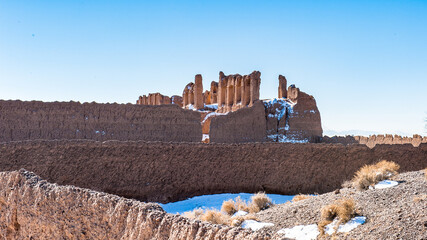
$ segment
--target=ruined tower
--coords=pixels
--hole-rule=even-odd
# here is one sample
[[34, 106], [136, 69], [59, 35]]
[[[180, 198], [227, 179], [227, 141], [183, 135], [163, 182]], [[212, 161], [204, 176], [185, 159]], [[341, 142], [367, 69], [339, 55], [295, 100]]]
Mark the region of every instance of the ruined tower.
[[194, 92], [194, 108], [196, 109], [200, 109], [204, 108], [203, 93], [203, 89], [202, 78], [201, 74], [197, 74], [195, 77]]
[[278, 98], [287, 98], [287, 81], [285, 77], [286, 76], [280, 75], [279, 75], [278, 79], [279, 79], [278, 96]]

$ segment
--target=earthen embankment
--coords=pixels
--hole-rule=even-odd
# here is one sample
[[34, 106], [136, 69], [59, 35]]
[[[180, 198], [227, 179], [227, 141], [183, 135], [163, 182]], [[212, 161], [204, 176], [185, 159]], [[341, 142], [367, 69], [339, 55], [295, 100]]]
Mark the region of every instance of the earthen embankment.
[[63, 141], [38, 141], [0, 143], [0, 171], [11, 171], [23, 168], [34, 172], [49, 181], [65, 185], [73, 185], [146, 201], [171, 202], [198, 195], [231, 192], [250, 192], [265, 191], [269, 193], [289, 194], [306, 193], [323, 193], [339, 188], [342, 182], [351, 178], [361, 166], [383, 159], [396, 162], [401, 166], [401, 171], [419, 170], [427, 167], [427, 144], [422, 144], [417, 148], [409, 144], [399, 145], [378, 145], [371, 149], [364, 145], [318, 144], [264, 143], [229, 144], [177, 143], [147, 142], [125, 142], [111, 141], [103, 142], [75, 140]]

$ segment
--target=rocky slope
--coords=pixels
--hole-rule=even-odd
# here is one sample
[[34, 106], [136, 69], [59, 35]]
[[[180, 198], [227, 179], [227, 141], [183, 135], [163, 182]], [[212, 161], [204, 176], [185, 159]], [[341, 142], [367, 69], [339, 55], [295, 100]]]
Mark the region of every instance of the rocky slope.
[[343, 198], [352, 198], [356, 202], [357, 214], [367, 217], [367, 222], [346, 234], [342, 233], [338, 235], [338, 239], [427, 239], [427, 180], [424, 175], [424, 171], [417, 171], [400, 174], [393, 178], [401, 183], [394, 187], [383, 189], [372, 189], [364, 191], [359, 191], [353, 188], [345, 188], [293, 203], [282, 204], [263, 211], [257, 214], [259, 219], [264, 222], [275, 223], [274, 227], [268, 229], [273, 233], [282, 228], [291, 228], [297, 225], [301, 225], [316, 224], [320, 219], [320, 209], [324, 206], [333, 203], [335, 200]]

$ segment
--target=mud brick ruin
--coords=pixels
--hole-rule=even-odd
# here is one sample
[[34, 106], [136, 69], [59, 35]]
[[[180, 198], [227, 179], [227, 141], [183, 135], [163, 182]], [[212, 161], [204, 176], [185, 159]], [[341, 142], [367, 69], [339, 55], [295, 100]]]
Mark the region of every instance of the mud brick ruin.
[[[261, 142], [265, 141], [282, 142], [292, 141], [307, 142], [319, 142], [322, 136], [320, 115], [313, 97], [301, 91], [293, 85], [287, 86], [287, 80], [283, 75], [279, 75], [278, 95], [276, 99], [268, 100], [260, 100], [261, 72], [254, 71], [248, 75], [233, 74], [229, 75], [219, 72], [218, 82], [212, 81], [209, 89], [204, 91], [201, 74], [196, 74], [194, 82], [187, 83], [182, 93], [182, 101], [174, 101], [158, 93], [141, 96], [136, 103], [142, 105], [154, 105], [175, 104], [185, 109], [199, 111], [201, 115], [202, 130], [205, 142]], [[250, 108], [250, 110], [238, 111], [245, 108]], [[257, 102], [262, 103], [255, 107]], [[228, 114], [235, 111], [236, 114]]]

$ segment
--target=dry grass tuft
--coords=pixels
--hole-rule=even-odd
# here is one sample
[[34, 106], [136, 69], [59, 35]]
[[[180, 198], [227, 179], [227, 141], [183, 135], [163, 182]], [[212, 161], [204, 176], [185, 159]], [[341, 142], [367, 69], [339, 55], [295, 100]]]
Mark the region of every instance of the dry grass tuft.
[[[221, 212], [216, 210], [208, 210], [196, 209], [192, 211], [183, 213], [182, 215], [187, 218], [210, 222], [216, 224], [222, 224], [232, 226], [240, 226], [244, 220], [258, 220], [252, 213], [255, 213], [265, 209], [273, 205], [270, 198], [267, 197], [265, 193], [257, 193], [251, 197], [251, 201], [248, 203], [244, 201], [239, 197], [238, 197], [233, 200], [224, 201], [221, 208]], [[240, 216], [232, 217], [233, 214], [240, 210], [245, 211], [250, 213], [244, 216]]]
[[227, 213], [228, 215], [232, 215], [238, 211], [235, 205], [235, 202], [231, 199], [227, 201], [224, 201], [222, 204], [221, 211]]
[[192, 219], [196, 219], [200, 220], [200, 217], [204, 214], [204, 210], [203, 210], [199, 208], [197, 209], [195, 209], [191, 211], [186, 212], [185, 211], [182, 215], [187, 218]]
[[270, 198], [268, 198], [266, 194], [263, 192], [259, 192], [251, 197], [251, 203], [247, 206], [249, 206], [249, 212], [252, 213], [256, 213], [262, 210], [264, 210], [272, 206], [273, 204]]
[[427, 168], [425, 168], [424, 170], [424, 174], [426, 181], [427, 179]]
[[224, 214], [216, 210], [207, 210], [204, 214], [200, 216], [200, 220], [209, 222], [215, 224], [219, 224], [228, 225], [230, 221], [230, 216], [226, 214]]
[[296, 202], [307, 199], [313, 197], [309, 195], [299, 194], [297, 195], [295, 195], [292, 200], [292, 202]]
[[400, 167], [399, 165], [395, 163], [390, 161], [383, 160], [373, 165], [366, 165], [359, 169], [352, 180], [353, 186], [360, 190], [366, 189], [370, 186], [374, 185], [380, 181], [387, 179], [397, 174], [397, 172]]
[[413, 201], [417, 203], [419, 202], [426, 201], [427, 199], [427, 194], [421, 194], [423, 195], [413, 197]]
[[348, 222], [355, 214], [355, 203], [353, 199], [342, 199], [336, 201], [332, 204], [322, 207], [321, 212], [321, 219], [319, 223], [318, 224], [318, 228], [322, 237], [325, 233], [325, 226], [331, 223], [336, 218], [338, 218], [339, 222], [338, 220], [336, 227], [335, 225], [335, 234], [340, 224]]
[[231, 217], [228, 225], [235, 227], [239, 226], [246, 220], [254, 220], [258, 221], [258, 219], [252, 214], [247, 214], [249, 215], [241, 216]]
[[273, 204], [270, 198], [268, 198], [266, 194], [262, 192], [261, 192], [252, 196], [250, 202], [246, 202], [239, 197], [238, 197], [233, 200], [231, 199], [222, 203], [221, 211], [227, 213], [228, 215], [232, 215], [239, 210], [244, 211], [251, 213], [256, 213], [260, 211], [268, 208], [272, 206]]

